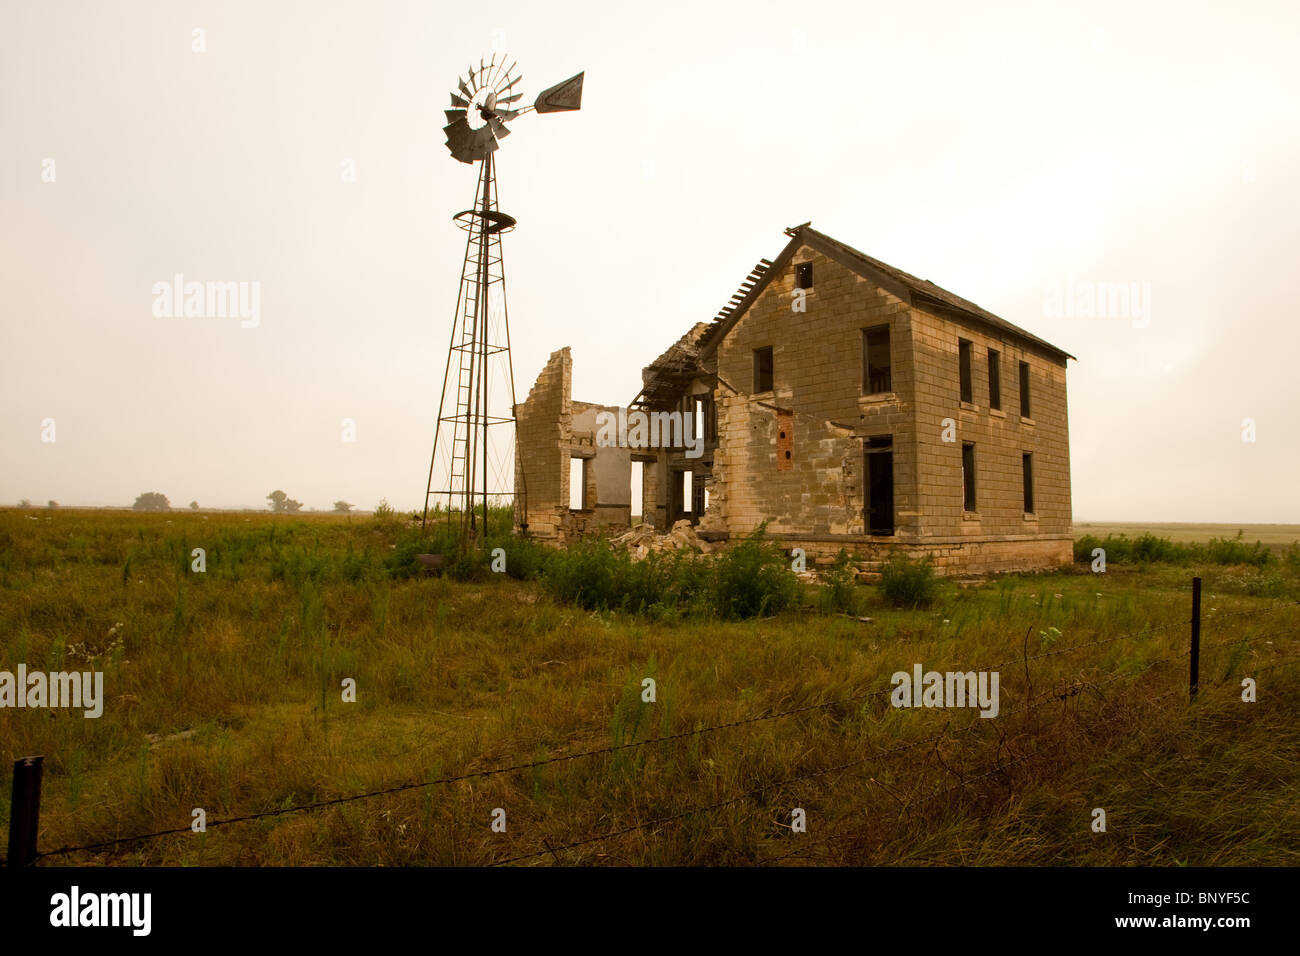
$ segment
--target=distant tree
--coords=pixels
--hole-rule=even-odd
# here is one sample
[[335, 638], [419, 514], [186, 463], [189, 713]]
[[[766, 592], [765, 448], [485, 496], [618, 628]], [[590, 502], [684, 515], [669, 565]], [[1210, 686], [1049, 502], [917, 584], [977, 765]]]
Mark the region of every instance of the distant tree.
[[353, 509], [353, 505], [343, 500], [335, 501], [333, 507], [335, 512], [344, 513], [348, 513]]
[[28, 508], [32, 507], [31, 501], [28, 499], [22, 499], [19, 504], [19, 507], [24, 508]]
[[199, 510], [199, 506], [198, 501], [194, 500], [189, 503], [190, 509], [195, 511]]
[[47, 503], [47, 507], [51, 509], [56, 509], [60, 506], [57, 501], [51, 499]]
[[148, 492], [138, 496], [133, 506], [133, 510], [157, 512], [171, 510], [168, 498], [163, 494], [156, 492]]
[[302, 507], [302, 503], [296, 500], [288, 498], [285, 492], [278, 489], [266, 496], [271, 503], [272, 510], [277, 513], [292, 513], [300, 511]]

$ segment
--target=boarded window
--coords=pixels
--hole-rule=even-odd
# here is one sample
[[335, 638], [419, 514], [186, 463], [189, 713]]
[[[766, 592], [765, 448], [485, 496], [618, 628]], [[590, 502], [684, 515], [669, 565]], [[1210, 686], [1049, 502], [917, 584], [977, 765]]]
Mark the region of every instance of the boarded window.
[[968, 341], [959, 339], [960, 401], [969, 403], [973, 402], [971, 355], [972, 344]]
[[1023, 453], [1022, 457], [1024, 510], [1025, 514], [1033, 514], [1035, 510], [1034, 503], [1032, 453]]
[[586, 495], [587, 459], [572, 456], [570, 460], [569, 481], [569, 508], [573, 511], [585, 510], [587, 506]]
[[813, 265], [810, 263], [801, 263], [796, 265], [796, 288], [807, 290], [813, 289]]
[[977, 512], [976, 494], [975, 447], [972, 443], [963, 443], [962, 448], [962, 469], [964, 500], [964, 510], [968, 512]]
[[774, 375], [773, 350], [771, 346], [754, 350], [754, 391], [759, 393], [772, 391], [774, 387]]
[[892, 392], [890, 340], [890, 330], [888, 325], [863, 330], [864, 379], [864, 394], [870, 394]]
[[989, 348], [988, 353], [989, 395], [989, 405], [990, 409], [1000, 410], [1002, 406], [1000, 391], [1000, 355], [998, 351]]
[[1031, 418], [1029, 363], [1019, 362], [1020, 415], [1023, 418]]

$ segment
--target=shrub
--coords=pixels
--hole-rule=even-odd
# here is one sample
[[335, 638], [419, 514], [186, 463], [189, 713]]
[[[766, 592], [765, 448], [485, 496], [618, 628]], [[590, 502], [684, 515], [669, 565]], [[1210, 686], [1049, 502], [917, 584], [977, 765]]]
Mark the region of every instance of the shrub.
[[934, 571], [932, 555], [927, 555], [917, 562], [900, 552], [895, 552], [883, 565], [881, 571], [881, 592], [894, 606], [914, 608], [927, 606], [933, 602], [937, 592], [938, 582]]
[[856, 570], [846, 549], [842, 548], [831, 566], [822, 576], [823, 583], [818, 595], [818, 607], [825, 612], [833, 612], [840, 611], [856, 615], [858, 602], [855, 584]]
[[614, 549], [605, 539], [586, 539], [550, 555], [545, 568], [544, 583], [547, 590], [558, 599], [590, 609], [617, 607], [624, 603], [621, 599], [620, 588], [629, 582], [633, 564], [626, 552]]
[[754, 533], [714, 558], [709, 579], [708, 598], [715, 613], [722, 618], [743, 618], [776, 613], [798, 602], [799, 582], [790, 572], [784, 553], [765, 538], [765, 525], [761, 525]]

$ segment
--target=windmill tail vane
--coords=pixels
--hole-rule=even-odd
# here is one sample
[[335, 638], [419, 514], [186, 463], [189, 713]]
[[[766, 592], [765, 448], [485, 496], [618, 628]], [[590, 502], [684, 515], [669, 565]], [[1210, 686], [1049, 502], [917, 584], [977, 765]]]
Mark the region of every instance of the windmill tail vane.
[[584, 72], [540, 92], [531, 106], [516, 107], [523, 96], [513, 61], [494, 55], [457, 80], [443, 129], [450, 154], [464, 164], [481, 164], [473, 208], [458, 213], [452, 218], [466, 233], [466, 243], [437, 419], [421, 527], [427, 531], [431, 506], [456, 525], [461, 544], [479, 541], [486, 534], [490, 500], [513, 500], [515, 520], [526, 531], [526, 477], [515, 450], [515, 396], [501, 236], [513, 230], [517, 221], [499, 209], [494, 154], [511, 131], [508, 124], [528, 112], [542, 114], [580, 110]]

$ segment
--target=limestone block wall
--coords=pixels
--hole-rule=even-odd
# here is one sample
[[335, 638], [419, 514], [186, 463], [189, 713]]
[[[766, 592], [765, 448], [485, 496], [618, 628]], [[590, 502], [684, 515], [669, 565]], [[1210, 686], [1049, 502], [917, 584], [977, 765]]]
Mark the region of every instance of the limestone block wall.
[[[921, 536], [999, 536], [1040, 535], [1050, 538], [1069, 537], [1072, 528], [1065, 362], [1016, 338], [915, 308], [912, 315], [913, 346], [917, 371], [915, 402], [921, 484], [919, 524]], [[962, 443], [975, 445], [976, 512], [963, 511]], [[971, 341], [972, 402], [960, 401], [959, 339]], [[999, 352], [1001, 410], [990, 409], [989, 348]], [[1022, 453], [1032, 453], [1034, 513], [1027, 516], [1024, 509]], [[1019, 362], [1029, 364], [1030, 418], [1020, 416]], [[957, 428], [954, 442], [943, 441], [943, 419], [952, 419]]]
[[[898, 535], [916, 534], [917, 488], [914, 429], [910, 397], [912, 375], [909, 310], [904, 301], [805, 245], [795, 253], [786, 272], [773, 278], [716, 350], [719, 444], [714, 461], [715, 501], [720, 502], [730, 534], [747, 534], [766, 519], [769, 532], [864, 533], [863, 460], [863, 437], [891, 435], [894, 443], [894, 496]], [[890, 326], [892, 392], [863, 397], [862, 330], [881, 325]], [[773, 390], [754, 393], [754, 349], [773, 348]], [[812, 262], [814, 282], [803, 301], [804, 311], [795, 311], [794, 274], [796, 264]]]

